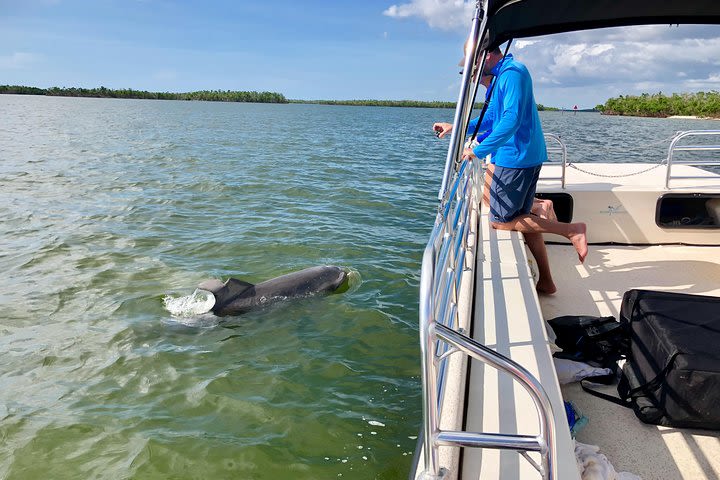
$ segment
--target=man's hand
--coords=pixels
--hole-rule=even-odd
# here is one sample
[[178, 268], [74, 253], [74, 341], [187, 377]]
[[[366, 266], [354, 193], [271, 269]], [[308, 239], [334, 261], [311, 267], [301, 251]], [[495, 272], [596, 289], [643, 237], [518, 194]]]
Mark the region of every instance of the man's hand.
[[438, 138], [442, 138], [447, 134], [451, 132], [453, 127], [452, 124], [446, 123], [435, 123], [433, 126], [433, 130], [434, 130]]
[[476, 157], [472, 149], [468, 148], [466, 148], [463, 150], [462, 159], [464, 160], [468, 160], [476, 158]]

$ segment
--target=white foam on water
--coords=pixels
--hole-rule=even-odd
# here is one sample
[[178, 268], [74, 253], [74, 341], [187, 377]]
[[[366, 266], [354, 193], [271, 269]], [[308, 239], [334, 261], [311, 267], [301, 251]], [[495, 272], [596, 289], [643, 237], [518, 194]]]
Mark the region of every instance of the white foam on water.
[[165, 296], [163, 300], [165, 308], [174, 316], [183, 317], [198, 315], [210, 312], [215, 303], [215, 299], [213, 294], [204, 290], [196, 289], [192, 295], [180, 297]]
[[210, 313], [215, 303], [215, 298], [213, 294], [204, 290], [196, 289], [192, 295], [179, 297], [165, 296], [163, 300], [164, 307], [172, 316], [172, 322], [195, 327], [205, 327], [217, 325], [219, 318]]
[[347, 272], [348, 282], [348, 291], [345, 293], [352, 293], [359, 289], [363, 281], [359, 271], [352, 269], [348, 267], [342, 267]]

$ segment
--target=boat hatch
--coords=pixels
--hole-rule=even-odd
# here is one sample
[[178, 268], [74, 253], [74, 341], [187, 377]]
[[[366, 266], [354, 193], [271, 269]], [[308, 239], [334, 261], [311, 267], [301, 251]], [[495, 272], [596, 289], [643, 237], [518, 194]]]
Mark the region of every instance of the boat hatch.
[[683, 194], [672, 193], [661, 196], [658, 200], [656, 210], [656, 223], [658, 227], [666, 229], [675, 229], [679, 228], [692, 229], [720, 229], [720, 194], [705, 194], [701, 193]]
[[553, 208], [557, 217], [560, 222], [571, 223], [573, 218], [574, 199], [569, 193], [557, 192], [536, 192], [536, 198], [551, 200], [553, 203]]

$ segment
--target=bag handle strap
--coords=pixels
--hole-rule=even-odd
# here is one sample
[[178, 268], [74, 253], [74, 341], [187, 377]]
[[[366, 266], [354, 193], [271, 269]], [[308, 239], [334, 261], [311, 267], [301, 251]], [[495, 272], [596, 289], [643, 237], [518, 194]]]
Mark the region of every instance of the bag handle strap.
[[617, 397], [594, 390], [588, 387], [584, 382], [588, 379], [583, 379], [580, 381], [582, 389], [592, 395], [597, 397], [628, 408], [632, 408], [632, 400], [635, 395], [656, 388], [662, 381], [670, 370], [676, 357], [681, 352], [675, 351], [668, 360], [665, 367], [651, 380], [628, 391], [626, 396]]
[[625, 399], [597, 391], [590, 388], [586, 385], [587, 379], [582, 379], [580, 382], [582, 389], [586, 392], [594, 396], [621, 406], [628, 408], [632, 408], [631, 402], [629, 397]]
[[670, 370], [674, 361], [675, 357], [680, 353], [675, 351], [668, 360], [666, 366], [651, 380], [642, 385], [629, 390], [628, 395], [629, 397], [637, 393], [647, 391], [647, 390], [656, 388], [664, 379], [666, 375]]

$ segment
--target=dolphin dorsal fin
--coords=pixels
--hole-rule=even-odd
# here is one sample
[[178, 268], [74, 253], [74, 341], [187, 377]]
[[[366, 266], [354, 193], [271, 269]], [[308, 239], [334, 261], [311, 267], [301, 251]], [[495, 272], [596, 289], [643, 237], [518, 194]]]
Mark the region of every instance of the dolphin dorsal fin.
[[211, 279], [203, 282], [198, 285], [198, 289], [207, 291], [213, 293], [217, 292], [224, 287], [224, 283], [217, 279]]
[[229, 278], [225, 284], [226, 289], [227, 287], [227, 298], [234, 298], [240, 295], [247, 290], [251, 288], [255, 287], [255, 285], [244, 281], [233, 278]]

